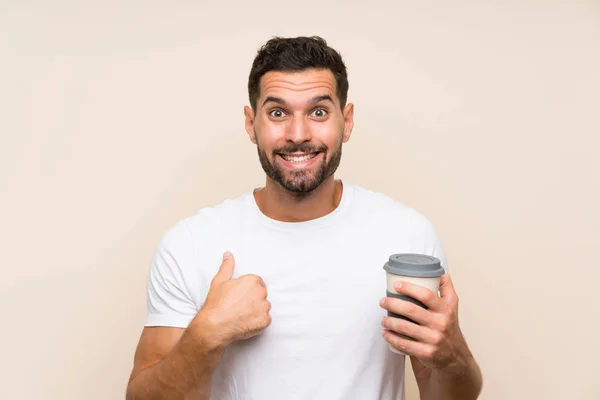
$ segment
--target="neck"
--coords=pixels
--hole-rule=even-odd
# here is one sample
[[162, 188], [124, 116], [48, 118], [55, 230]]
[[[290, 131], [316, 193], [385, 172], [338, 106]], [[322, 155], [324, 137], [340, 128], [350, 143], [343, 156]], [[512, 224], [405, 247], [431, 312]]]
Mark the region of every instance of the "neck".
[[268, 178], [265, 187], [253, 193], [257, 204], [262, 213], [270, 218], [284, 222], [300, 222], [307, 221], [322, 217], [334, 211], [340, 203], [343, 189], [342, 182], [336, 181], [332, 175], [311, 193], [294, 193], [288, 191], [275, 182]]

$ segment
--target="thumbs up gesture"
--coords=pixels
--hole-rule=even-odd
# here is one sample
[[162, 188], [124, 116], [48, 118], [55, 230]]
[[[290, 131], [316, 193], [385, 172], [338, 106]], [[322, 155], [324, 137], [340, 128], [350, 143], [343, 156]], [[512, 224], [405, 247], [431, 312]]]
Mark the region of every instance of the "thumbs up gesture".
[[224, 348], [234, 341], [247, 339], [259, 334], [270, 325], [271, 321], [270, 313], [271, 305], [267, 298], [267, 288], [261, 277], [252, 274], [244, 275], [236, 279], [232, 279], [235, 263], [233, 255], [228, 252], [224, 254], [223, 261], [218, 272], [212, 280], [204, 305], [195, 319], [201, 319], [203, 323], [203, 328], [211, 330], [211, 341], [216, 341], [220, 347]]

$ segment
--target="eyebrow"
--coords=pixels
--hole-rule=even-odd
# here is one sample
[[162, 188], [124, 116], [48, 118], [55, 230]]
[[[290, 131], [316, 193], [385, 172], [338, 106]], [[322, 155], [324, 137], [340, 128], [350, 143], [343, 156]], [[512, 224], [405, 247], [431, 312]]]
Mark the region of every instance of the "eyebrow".
[[[314, 97], [309, 101], [314, 104], [324, 101], [328, 101], [332, 103], [335, 103], [330, 95], [321, 95], [319, 96]], [[262, 105], [263, 106], [269, 102], [273, 102], [284, 106], [286, 105], [286, 101], [281, 98], [273, 96], [268, 96], [264, 101]]]
[[277, 103], [282, 105], [286, 105], [285, 101], [282, 99], [277, 97], [271, 96], [270, 96], [266, 98], [263, 103], [262, 105], [263, 107], [266, 103], [271, 102]]

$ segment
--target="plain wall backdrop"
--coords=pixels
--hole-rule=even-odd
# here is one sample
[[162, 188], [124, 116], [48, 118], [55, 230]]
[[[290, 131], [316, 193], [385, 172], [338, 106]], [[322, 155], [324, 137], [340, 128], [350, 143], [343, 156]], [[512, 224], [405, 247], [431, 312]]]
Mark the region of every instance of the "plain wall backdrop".
[[[152, 253], [161, 235], [179, 219], [265, 183], [255, 150], [244, 132], [243, 106], [247, 104], [247, 76], [257, 48], [272, 36], [320, 35], [341, 52], [347, 64], [356, 125], [337, 177], [390, 195], [428, 215], [441, 233], [460, 300], [460, 324], [484, 372], [484, 400], [598, 399], [600, 243], [600, 4], [596, 1], [405, 1], [245, 2], [5, 0], [0, 3], [0, 226], [1, 266], [0, 399], [97, 400], [122, 399], [144, 319], [146, 276]], [[414, 381], [408, 376], [407, 399], [418, 399]]]

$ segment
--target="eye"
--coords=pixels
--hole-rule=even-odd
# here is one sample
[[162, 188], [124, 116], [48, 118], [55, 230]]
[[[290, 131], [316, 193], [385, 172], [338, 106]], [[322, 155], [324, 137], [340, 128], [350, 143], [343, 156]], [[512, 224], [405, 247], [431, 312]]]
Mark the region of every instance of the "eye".
[[269, 112], [269, 116], [276, 118], [280, 118], [284, 117], [285, 114], [283, 110], [279, 109], [274, 109]]
[[312, 115], [318, 118], [322, 118], [326, 116], [328, 114], [327, 110], [326, 110], [322, 108], [318, 108], [313, 111]]

